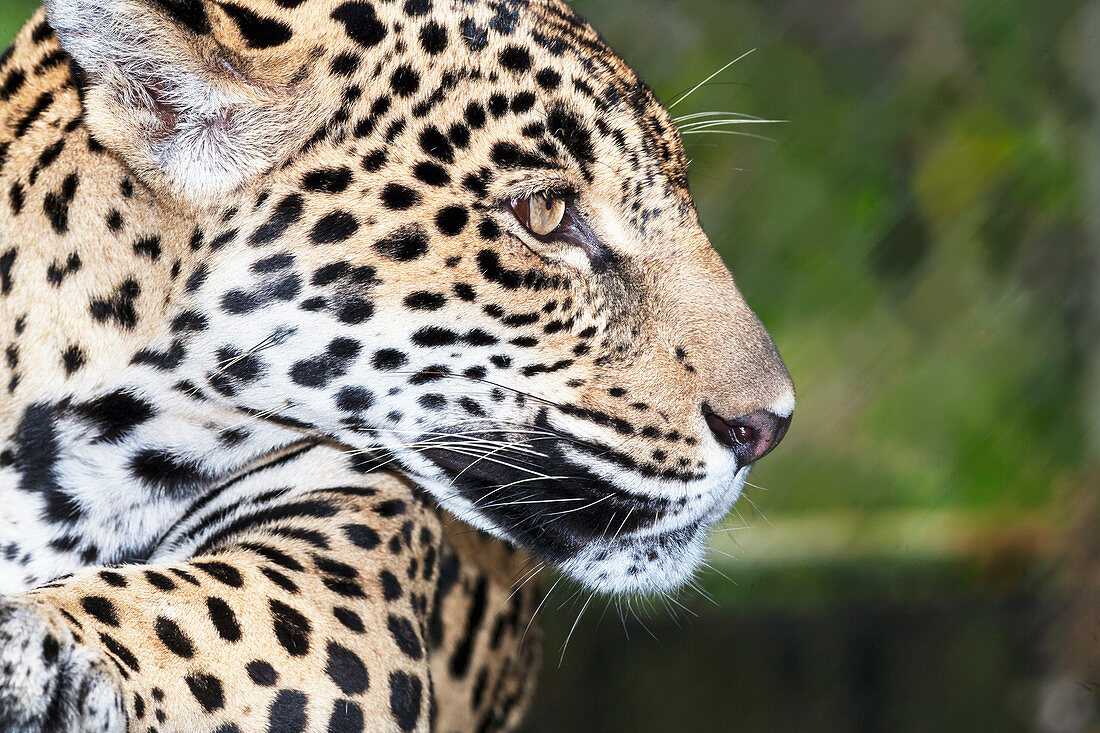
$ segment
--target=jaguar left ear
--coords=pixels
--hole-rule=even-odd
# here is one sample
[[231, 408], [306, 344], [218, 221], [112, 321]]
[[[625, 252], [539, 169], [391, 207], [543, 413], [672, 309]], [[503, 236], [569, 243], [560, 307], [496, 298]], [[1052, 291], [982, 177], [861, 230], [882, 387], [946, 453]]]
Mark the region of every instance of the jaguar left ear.
[[[302, 119], [315, 119], [318, 112], [301, 90], [308, 65], [294, 70], [288, 60], [292, 49], [271, 49], [263, 60], [229, 51], [219, 38], [232, 40], [255, 28], [258, 15], [237, 5], [224, 5], [249, 15], [247, 25], [216, 5], [196, 0], [46, 0], [48, 17], [61, 43], [83, 72], [85, 120], [97, 140], [125, 158], [140, 177], [155, 187], [166, 187], [198, 204], [211, 202], [273, 166], [301, 141]], [[290, 39], [290, 29], [272, 18], [266, 27], [285, 34], [278, 46]], [[240, 47], [250, 47], [247, 37]]]

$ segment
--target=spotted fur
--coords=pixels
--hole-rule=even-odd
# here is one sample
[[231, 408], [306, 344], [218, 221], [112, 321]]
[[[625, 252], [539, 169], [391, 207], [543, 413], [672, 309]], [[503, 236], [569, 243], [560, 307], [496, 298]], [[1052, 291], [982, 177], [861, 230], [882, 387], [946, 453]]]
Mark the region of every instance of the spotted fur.
[[[506, 729], [517, 723], [534, 675], [533, 587], [511, 592], [528, 556], [444, 527], [446, 512], [597, 590], [624, 593], [669, 590], [689, 579], [700, 561], [707, 531], [737, 499], [753, 458], [715, 427], [768, 415], [773, 448], [794, 409], [793, 389], [778, 353], [697, 224], [678, 132], [654, 95], [584, 22], [557, 0], [49, 0], [0, 60], [0, 336], [5, 348], [0, 409], [0, 594], [0, 627], [0, 722], [15, 730], [96, 729], [249, 731]], [[513, 215], [510, 201], [544, 191], [570, 196], [572, 240], [535, 239]], [[47, 702], [27, 700], [27, 685], [43, 685]]]

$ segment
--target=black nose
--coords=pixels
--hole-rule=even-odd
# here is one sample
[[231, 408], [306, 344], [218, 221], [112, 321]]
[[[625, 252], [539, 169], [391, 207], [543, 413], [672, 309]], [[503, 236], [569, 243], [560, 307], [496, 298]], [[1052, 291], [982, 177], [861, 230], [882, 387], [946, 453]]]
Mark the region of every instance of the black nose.
[[704, 407], [704, 416], [709, 427], [720, 443], [733, 449], [741, 465], [748, 465], [758, 460], [775, 448], [785, 435], [791, 421], [790, 417], [782, 418], [768, 411], [762, 410], [732, 419], [724, 419]]

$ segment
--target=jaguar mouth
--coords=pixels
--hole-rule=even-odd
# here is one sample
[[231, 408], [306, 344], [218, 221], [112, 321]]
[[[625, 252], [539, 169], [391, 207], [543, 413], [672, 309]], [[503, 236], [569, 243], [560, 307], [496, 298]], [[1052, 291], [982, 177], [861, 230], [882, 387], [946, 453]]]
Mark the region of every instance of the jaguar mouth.
[[561, 445], [541, 444], [538, 456], [503, 450], [481, 452], [455, 447], [427, 447], [420, 454], [439, 468], [448, 485], [447, 492], [516, 543], [556, 564], [563, 564], [592, 544], [608, 543], [617, 537], [643, 534], [657, 523], [673, 503], [667, 499], [631, 494], [599, 477], [586, 467], [569, 460]]
[[[435, 475], [423, 484], [443, 506], [464, 520], [526, 549], [593, 590], [616, 595], [671, 591], [688, 581], [704, 557], [708, 529], [726, 513], [738, 494], [743, 475], [739, 473], [717, 490], [702, 490], [703, 482], [663, 484], [670, 497], [640, 493], [640, 489], [657, 490], [658, 486], [637, 476], [639, 491], [626, 490], [577, 460], [598, 454], [596, 445], [577, 446], [577, 439], [549, 436], [533, 444], [503, 430], [486, 430], [472, 441], [466, 436], [434, 434], [422, 437], [418, 453], [432, 465]], [[521, 445], [537, 445], [535, 450], [520, 450]]]

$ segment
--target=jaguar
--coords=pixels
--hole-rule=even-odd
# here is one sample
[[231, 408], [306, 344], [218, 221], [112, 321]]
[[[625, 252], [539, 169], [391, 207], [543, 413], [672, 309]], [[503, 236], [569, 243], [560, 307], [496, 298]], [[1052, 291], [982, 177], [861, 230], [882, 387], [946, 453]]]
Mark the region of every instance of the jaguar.
[[674, 120], [637, 74], [562, 0], [47, 0], [0, 59], [0, 385], [0, 707], [3, 731], [318, 731], [507, 730], [518, 726], [538, 669], [538, 577], [545, 567], [593, 592], [620, 595], [672, 592], [690, 579], [703, 559], [708, 531], [735, 504], [751, 467], [783, 439], [794, 409], [794, 387], [776, 348], [702, 230], [688, 190], [688, 164]]

